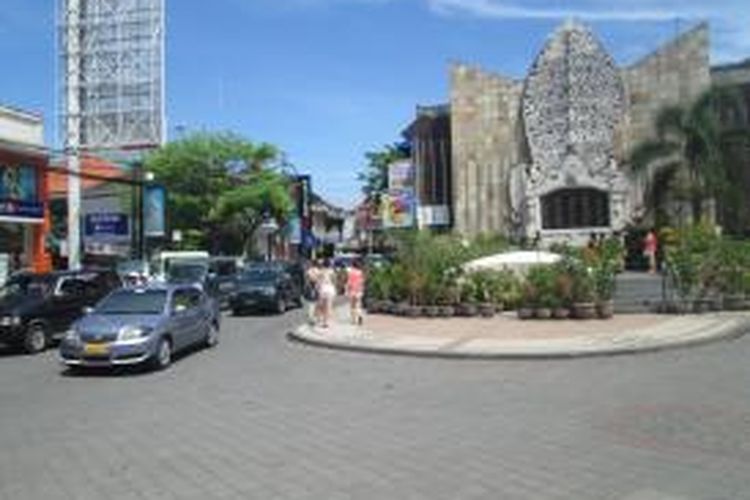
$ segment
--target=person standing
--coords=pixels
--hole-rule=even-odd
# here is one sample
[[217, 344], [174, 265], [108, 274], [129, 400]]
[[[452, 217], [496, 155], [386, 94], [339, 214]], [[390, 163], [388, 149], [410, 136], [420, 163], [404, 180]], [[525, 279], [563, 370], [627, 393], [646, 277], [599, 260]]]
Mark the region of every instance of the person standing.
[[645, 237], [643, 243], [644, 256], [648, 259], [649, 267], [649, 273], [654, 275], [657, 271], [657, 263], [658, 241], [655, 230], [651, 228]]
[[354, 260], [347, 270], [346, 294], [349, 298], [350, 310], [350, 316], [352, 324], [362, 325], [363, 321], [362, 302], [365, 286], [365, 277], [358, 260]]
[[320, 262], [316, 260], [312, 260], [305, 273], [304, 299], [308, 301], [308, 321], [313, 325], [317, 325], [320, 321], [320, 308], [318, 290], [318, 281], [321, 269]]
[[319, 309], [323, 328], [328, 328], [330, 324], [333, 314], [333, 305], [336, 294], [336, 285], [335, 272], [331, 265], [330, 261], [327, 260], [318, 274], [317, 281], [317, 288]]

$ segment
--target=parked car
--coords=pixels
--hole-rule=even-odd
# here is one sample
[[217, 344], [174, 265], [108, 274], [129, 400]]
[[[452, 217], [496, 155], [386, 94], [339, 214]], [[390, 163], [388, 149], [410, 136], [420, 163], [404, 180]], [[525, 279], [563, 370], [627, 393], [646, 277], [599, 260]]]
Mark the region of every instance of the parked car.
[[213, 300], [203, 291], [192, 285], [154, 285], [149, 287], [117, 290], [105, 298], [88, 314], [75, 323], [67, 333], [60, 345], [61, 362], [71, 367], [132, 365], [147, 363], [157, 369], [166, 368], [171, 362], [173, 353], [198, 345], [213, 347], [219, 342], [220, 315]]
[[254, 264], [247, 268], [237, 279], [237, 287], [229, 300], [231, 310], [235, 314], [241, 314], [248, 311], [263, 310], [272, 310], [280, 314], [284, 313], [290, 306], [302, 306], [302, 290], [290, 273], [285, 270], [285, 266], [274, 263]]
[[0, 290], [0, 343], [23, 347], [28, 354], [43, 351], [49, 344], [63, 336], [68, 327], [84, 314], [84, 308], [92, 306], [114, 289], [121, 286], [121, 281], [115, 272], [102, 270], [89, 270], [73, 272], [57, 272], [45, 274], [37, 274], [25, 273], [13, 276]]
[[221, 308], [224, 309], [229, 307], [229, 298], [236, 289], [237, 283], [237, 278], [242, 268], [242, 259], [235, 257], [220, 257], [211, 257], [209, 261], [208, 275], [210, 283], [210, 287]]

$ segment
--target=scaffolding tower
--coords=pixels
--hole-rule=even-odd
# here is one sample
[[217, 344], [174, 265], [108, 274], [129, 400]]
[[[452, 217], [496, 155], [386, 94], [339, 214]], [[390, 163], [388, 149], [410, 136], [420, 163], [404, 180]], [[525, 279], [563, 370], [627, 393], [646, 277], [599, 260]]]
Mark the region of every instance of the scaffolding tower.
[[76, 147], [83, 150], [94, 151], [110, 150], [117, 151], [141, 150], [160, 146], [164, 138], [164, 0], [59, 0], [61, 92], [62, 141], [66, 148]]
[[68, 176], [68, 265], [72, 270], [80, 267], [81, 240], [80, 235], [81, 217], [80, 155], [85, 152], [104, 153], [111, 157], [138, 158], [145, 151], [163, 144], [165, 125], [164, 94], [164, 39], [165, 35], [164, 0], [58, 0], [60, 99], [61, 140], [67, 156]]

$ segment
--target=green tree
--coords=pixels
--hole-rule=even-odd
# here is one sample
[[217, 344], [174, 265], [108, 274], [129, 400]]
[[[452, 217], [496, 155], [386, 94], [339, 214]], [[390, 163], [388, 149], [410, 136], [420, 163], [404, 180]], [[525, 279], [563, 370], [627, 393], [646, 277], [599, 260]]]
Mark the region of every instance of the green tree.
[[169, 213], [172, 227], [193, 234], [202, 234], [200, 245], [214, 251], [235, 252], [239, 250], [246, 250], [264, 212], [278, 217], [281, 222], [291, 207], [286, 177], [277, 171], [281, 161], [281, 153], [275, 146], [264, 143], [254, 143], [232, 133], [218, 133], [200, 132], [167, 144], [147, 157], [144, 168], [154, 173], [158, 181], [166, 186], [169, 194]]
[[408, 145], [404, 143], [395, 143], [383, 146], [381, 149], [364, 153], [367, 163], [364, 169], [358, 173], [358, 179], [362, 184], [362, 190], [365, 195], [370, 196], [383, 192], [387, 189], [388, 181], [388, 166], [395, 161], [409, 158], [410, 154]]
[[663, 109], [656, 118], [656, 138], [642, 143], [635, 148], [630, 157], [630, 162], [633, 173], [641, 174], [650, 170], [650, 176], [645, 200], [647, 209], [657, 217], [666, 213], [666, 204], [669, 199], [689, 202], [694, 220], [701, 220], [703, 213], [704, 201], [711, 199], [738, 199], [732, 191], [737, 188], [729, 181], [732, 169], [736, 167], [730, 156], [726, 154], [728, 142], [747, 139], [747, 130], [729, 128], [722, 126], [721, 113], [738, 107], [740, 102], [735, 94], [724, 89], [712, 88], [701, 96], [689, 106], [670, 106]]

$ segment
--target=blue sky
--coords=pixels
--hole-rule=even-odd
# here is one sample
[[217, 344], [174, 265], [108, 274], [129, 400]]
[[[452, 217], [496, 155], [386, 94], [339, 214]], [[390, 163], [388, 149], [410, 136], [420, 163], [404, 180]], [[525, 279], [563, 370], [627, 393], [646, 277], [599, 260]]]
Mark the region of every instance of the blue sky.
[[[169, 132], [173, 138], [178, 125], [190, 130], [233, 130], [253, 140], [271, 142], [281, 147], [299, 170], [312, 173], [315, 189], [339, 204], [349, 204], [359, 197], [355, 174], [363, 165], [363, 152], [396, 140], [413, 115], [415, 105], [444, 102], [448, 95], [447, 69], [452, 61], [470, 62], [509, 76], [522, 77], [551, 30], [565, 18], [573, 15], [592, 25], [615, 58], [623, 64], [635, 61], [701, 18], [711, 21], [714, 62], [750, 58], [750, 8], [745, 0], [714, 1], [710, 6], [699, 0], [574, 0], [564, 1], [514, 0], [167, 0], [167, 112]], [[0, 16], [0, 56], [5, 68], [0, 84], [0, 102], [42, 112], [46, 118], [50, 145], [54, 144], [55, 89], [54, 72], [54, 0], [4, 0]]]

